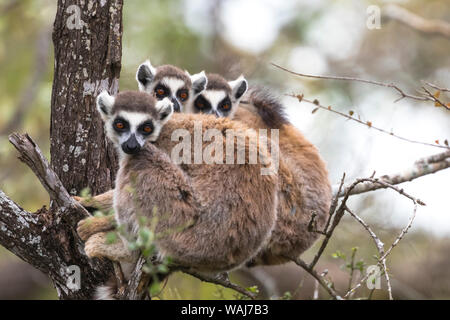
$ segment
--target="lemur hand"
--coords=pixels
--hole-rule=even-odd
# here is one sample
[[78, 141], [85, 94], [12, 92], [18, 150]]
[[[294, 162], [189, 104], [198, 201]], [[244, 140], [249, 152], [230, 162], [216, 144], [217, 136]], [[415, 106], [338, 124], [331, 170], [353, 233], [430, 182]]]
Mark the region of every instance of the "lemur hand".
[[79, 221], [77, 227], [77, 232], [81, 239], [85, 241], [91, 236], [97, 233], [102, 232], [114, 230], [115, 224], [114, 216], [111, 215], [107, 216], [95, 217], [97, 216], [89, 217]]

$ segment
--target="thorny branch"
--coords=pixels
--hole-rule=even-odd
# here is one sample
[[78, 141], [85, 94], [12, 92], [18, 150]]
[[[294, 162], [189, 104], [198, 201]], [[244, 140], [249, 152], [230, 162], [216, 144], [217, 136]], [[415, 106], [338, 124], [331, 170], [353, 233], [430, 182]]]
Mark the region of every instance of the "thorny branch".
[[[393, 83], [386, 83], [378, 81], [359, 78], [354, 77], [340, 76], [331, 76], [317, 75], [295, 72], [279, 65], [274, 63], [270, 63], [275, 67], [294, 75], [301, 77], [330, 80], [350, 81], [370, 84], [383, 87], [392, 88], [399, 93], [400, 97], [393, 102], [397, 102], [405, 98], [408, 98], [419, 101], [427, 101], [438, 102], [442, 106], [449, 110], [450, 108], [446, 104], [441, 102], [437, 100], [435, 96], [425, 91], [421, 96], [418, 96], [406, 93], [403, 89]], [[436, 88], [438, 86], [424, 82], [431, 87]], [[447, 89], [442, 90], [447, 92]]]
[[[393, 249], [400, 242], [411, 227], [416, 215], [417, 209], [417, 205], [426, 205], [423, 201], [413, 196], [389, 182], [398, 183], [402, 180], [400, 174], [394, 175], [398, 179], [385, 179], [381, 180], [374, 177], [358, 179], [348, 186], [344, 187], [345, 173], [334, 195], [327, 222], [323, 231], [317, 231], [325, 236], [318, 251], [309, 265], [299, 258], [294, 260], [295, 263], [311, 274], [324, 289], [329, 293], [332, 298], [337, 299], [342, 298], [333, 288], [332, 283], [325, 281], [315, 270], [316, 265], [323, 253], [335, 229], [346, 212], [358, 221], [366, 230], [374, 241], [379, 254], [378, 264], [382, 267], [387, 284], [387, 288], [390, 300], [393, 299], [392, 292], [392, 288], [387, 266], [386, 260]], [[400, 233], [390, 246], [385, 252], [384, 244], [376, 234], [364, 220], [352, 211], [347, 205], [347, 201], [350, 195], [361, 192], [367, 192], [379, 188], [388, 188], [393, 190], [412, 201], [414, 205], [413, 213], [406, 227]], [[416, 165], [426, 165], [439, 163], [443, 161], [447, 161], [450, 156], [450, 151], [435, 155], [416, 161]], [[349, 289], [343, 296], [344, 299], [350, 298], [351, 296], [371, 274], [369, 273], [361, 279], [359, 283], [354, 287]], [[413, 177], [409, 176], [407, 182], [428, 173], [422, 173]], [[338, 198], [343, 197], [339, 206], [337, 206]], [[311, 221], [315, 218], [313, 214]]]
[[308, 100], [302, 95], [289, 94], [289, 96], [296, 98], [301, 102], [304, 101], [313, 104], [318, 108], [329, 111], [344, 117], [350, 120], [357, 122], [382, 133], [387, 134], [396, 138], [410, 143], [419, 144], [427, 146], [436, 147], [446, 149], [450, 149], [449, 145], [442, 145], [413, 140], [411, 139], [396, 135], [392, 131], [388, 131], [381, 128], [375, 126], [369, 121], [363, 121], [348, 114], [332, 109], [331, 106], [326, 107], [320, 104], [318, 100]]
[[217, 284], [227, 288], [233, 289], [241, 294], [246, 296], [253, 300], [256, 299], [257, 295], [231, 282], [229, 278], [227, 273], [222, 273], [215, 276], [211, 276], [205, 273], [200, 273], [192, 269], [180, 266], [178, 266], [171, 269], [176, 272], [177, 270], [190, 275], [202, 281]]

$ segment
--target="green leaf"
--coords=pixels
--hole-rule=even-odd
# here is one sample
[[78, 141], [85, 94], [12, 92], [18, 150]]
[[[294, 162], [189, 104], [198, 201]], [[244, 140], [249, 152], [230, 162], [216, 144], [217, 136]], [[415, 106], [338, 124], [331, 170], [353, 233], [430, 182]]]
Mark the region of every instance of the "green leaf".
[[259, 292], [259, 290], [257, 286], [250, 286], [252, 287], [247, 287], [246, 290], [252, 293], [258, 294]]
[[150, 286], [149, 291], [151, 296], [157, 295], [161, 291], [160, 287], [160, 283], [159, 282], [155, 282]]
[[163, 264], [159, 264], [161, 265], [158, 265], [157, 270], [158, 268], [158, 272], [163, 273], [167, 273], [169, 271], [167, 266]]
[[117, 236], [115, 232], [108, 232], [106, 235], [106, 243], [109, 244], [114, 244], [117, 240]]

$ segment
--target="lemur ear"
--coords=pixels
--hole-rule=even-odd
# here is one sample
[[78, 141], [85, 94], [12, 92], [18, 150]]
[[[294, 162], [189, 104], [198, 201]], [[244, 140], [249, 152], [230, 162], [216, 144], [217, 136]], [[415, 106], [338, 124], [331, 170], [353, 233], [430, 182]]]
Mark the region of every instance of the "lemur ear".
[[159, 120], [163, 123], [167, 122], [170, 118], [174, 111], [173, 104], [170, 99], [167, 97], [160, 101], [157, 101], [156, 105], [156, 109], [159, 115]]
[[194, 94], [197, 94], [206, 89], [207, 83], [207, 79], [206, 75], [204, 71], [202, 71], [199, 73], [192, 75], [190, 75], [186, 70], [186, 73], [190, 76], [192, 84], [192, 88], [194, 92]]
[[136, 79], [138, 83], [139, 90], [142, 91], [146, 91], [146, 89], [150, 84], [153, 80], [156, 70], [151, 64], [149, 60], [147, 60], [141, 64], [138, 68], [136, 74]]
[[103, 120], [106, 121], [109, 117], [111, 114], [112, 108], [114, 104], [115, 100], [115, 98], [109, 94], [106, 90], [103, 90], [97, 97], [96, 101], [97, 109], [99, 112]]
[[248, 83], [246, 79], [245, 79], [243, 75], [240, 75], [236, 80], [228, 82], [232, 90], [232, 95], [235, 100], [239, 100], [244, 95], [248, 88]]

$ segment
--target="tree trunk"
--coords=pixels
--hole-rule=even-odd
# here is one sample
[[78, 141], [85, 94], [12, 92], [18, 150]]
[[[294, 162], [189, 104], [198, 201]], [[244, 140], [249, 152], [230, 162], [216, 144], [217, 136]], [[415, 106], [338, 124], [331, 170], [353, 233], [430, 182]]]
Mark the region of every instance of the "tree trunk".
[[[116, 94], [118, 90], [118, 82], [121, 65], [122, 13], [123, 0], [82, 1], [68, 0], [59, 0], [54, 24], [53, 39], [55, 50], [55, 65], [51, 107], [51, 166], [43, 156], [39, 148], [28, 135], [10, 134], [10, 141], [20, 153], [19, 159], [27, 164], [37, 176], [51, 197], [51, 210], [44, 208], [35, 213], [28, 212], [16, 204], [0, 190], [0, 244], [50, 277], [58, 293], [59, 299], [89, 299], [98, 285], [106, 281], [113, 273], [112, 262], [96, 259], [88, 259], [84, 252], [84, 245], [75, 232], [77, 222], [82, 218], [88, 216], [86, 210], [70, 197], [89, 186], [93, 194], [103, 192], [113, 187], [114, 175], [117, 167], [117, 163], [114, 151], [105, 138], [102, 122], [96, 110], [95, 99], [98, 93], [105, 89], [111, 94]], [[80, 281], [80, 287], [76, 281], [79, 270]]]
[[107, 90], [112, 95], [117, 94], [121, 63], [122, 15], [122, 0], [94, 1], [59, 0], [56, 17], [54, 24], [53, 38], [55, 57], [55, 65], [51, 106], [51, 146], [50, 150], [52, 167], [70, 194], [75, 195], [88, 186], [93, 194], [104, 192], [112, 188], [117, 164], [115, 152], [105, 137], [102, 122], [96, 111], [95, 97], [103, 90]]

